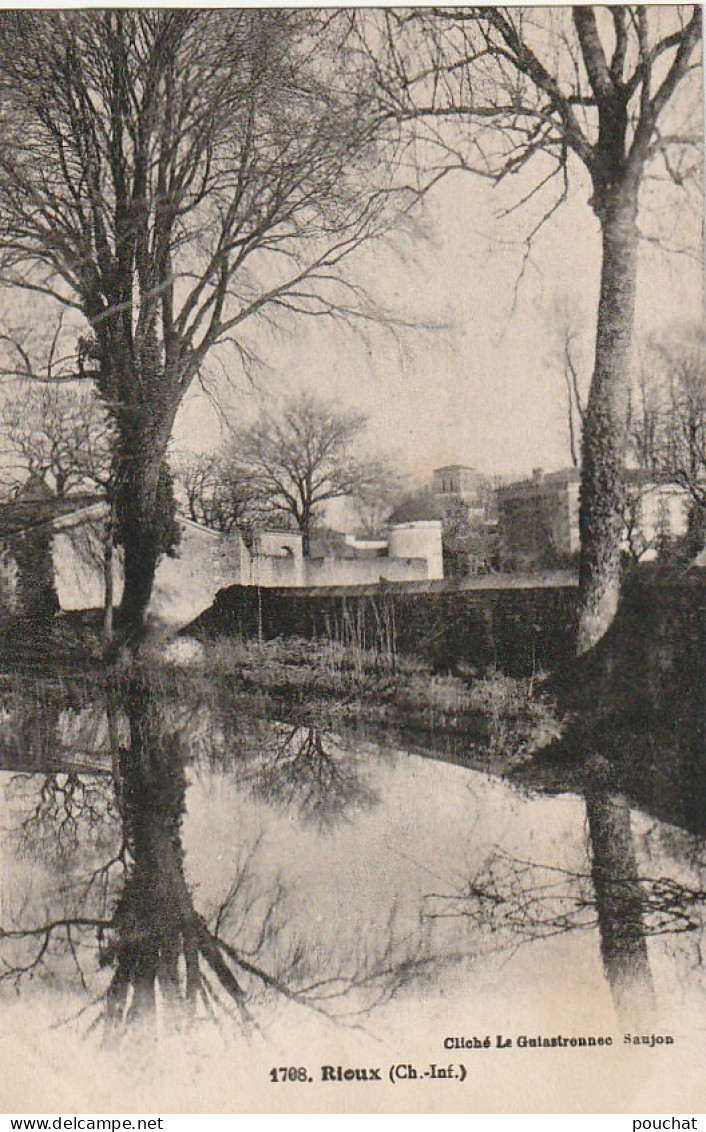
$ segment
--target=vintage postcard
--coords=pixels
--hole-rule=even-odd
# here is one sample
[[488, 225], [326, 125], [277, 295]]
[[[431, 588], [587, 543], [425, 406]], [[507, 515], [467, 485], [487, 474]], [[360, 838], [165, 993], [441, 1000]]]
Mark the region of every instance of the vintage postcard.
[[0, 976], [3, 1112], [15, 1114], [142, 1114], [145, 1128], [174, 1113], [669, 1113], [685, 1121], [704, 1108], [706, 865], [706, 389], [704, 381], [701, 6], [104, 8], [0, 11]]

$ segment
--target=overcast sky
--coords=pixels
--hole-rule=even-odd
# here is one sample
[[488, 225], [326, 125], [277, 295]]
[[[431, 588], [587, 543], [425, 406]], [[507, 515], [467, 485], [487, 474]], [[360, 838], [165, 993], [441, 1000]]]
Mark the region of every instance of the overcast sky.
[[[568, 306], [583, 331], [583, 367], [588, 380], [598, 291], [599, 228], [588, 204], [589, 186], [578, 175], [570, 199], [540, 233], [513, 306], [514, 291], [531, 214], [519, 213], [504, 221], [495, 216], [503, 200], [487, 183], [467, 174], [453, 174], [427, 198], [422, 210], [425, 234], [403, 241], [404, 256], [379, 246], [350, 261], [350, 269], [380, 300], [420, 327], [395, 335], [377, 330], [365, 339], [326, 323], [300, 318], [283, 338], [261, 332], [257, 343], [272, 369], [259, 380], [262, 396], [278, 399], [299, 388], [311, 389], [369, 414], [371, 442], [395, 452], [405, 473], [424, 480], [434, 466], [462, 462], [490, 473], [522, 474], [537, 466], [553, 469], [570, 463], [557, 311]], [[641, 256], [638, 290], [638, 322], [643, 336], [678, 321], [701, 318], [703, 286], [699, 256], [670, 255], [645, 243]], [[174, 439], [177, 447], [211, 447], [219, 441], [218, 423], [203, 394], [195, 390], [180, 414]], [[248, 387], [234, 358], [222, 354], [224, 366], [237, 380], [227, 399], [228, 413], [240, 418], [254, 415], [259, 394]], [[660, 220], [668, 228], [678, 222], [680, 239], [696, 248], [700, 237], [698, 210], [669, 203]]]

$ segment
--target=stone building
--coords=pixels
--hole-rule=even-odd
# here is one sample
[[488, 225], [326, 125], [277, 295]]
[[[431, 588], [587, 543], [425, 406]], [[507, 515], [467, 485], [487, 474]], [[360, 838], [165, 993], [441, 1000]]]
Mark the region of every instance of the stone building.
[[[474, 480], [469, 480], [455, 475], [441, 477], [445, 469], [436, 469], [434, 475], [438, 474], [440, 491], [435, 491], [429, 486], [409, 495], [398, 503], [390, 518], [390, 528], [436, 522], [441, 526], [443, 577], [459, 579], [489, 573], [494, 567], [496, 524], [489, 482], [471, 469], [460, 469], [473, 472]], [[452, 466], [451, 472], [459, 471], [459, 466]], [[456, 491], [458, 486], [466, 497]]]
[[[512, 568], [527, 569], [568, 565], [580, 550], [579, 517], [580, 470], [574, 467], [550, 473], [535, 468], [531, 478], [500, 486], [497, 495], [498, 518], [504, 563]], [[654, 482], [642, 471], [635, 469], [627, 472], [627, 497], [623, 549], [637, 560], [646, 561], [657, 556], [661, 543], [684, 536], [687, 528], [688, 496], [684, 490], [672, 484]]]
[[499, 486], [497, 494], [498, 520], [503, 556], [506, 564], [517, 568], [550, 567], [560, 563], [565, 564], [579, 551], [579, 500], [580, 472], [575, 467], [547, 474], [541, 469], [534, 469], [532, 478]]
[[486, 517], [487, 501], [487, 479], [474, 468], [461, 465], [448, 465], [433, 470], [432, 474], [431, 491], [433, 495], [440, 497], [442, 502], [454, 499], [461, 500], [468, 509], [468, 518], [481, 520]]

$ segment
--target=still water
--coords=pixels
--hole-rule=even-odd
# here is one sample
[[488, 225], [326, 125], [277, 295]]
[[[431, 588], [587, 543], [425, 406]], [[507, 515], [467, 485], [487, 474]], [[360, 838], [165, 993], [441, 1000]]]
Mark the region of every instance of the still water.
[[[589, 1087], [584, 1062], [563, 1061], [557, 1071], [576, 1084], [583, 1105], [611, 1072], [610, 1111], [634, 1107], [633, 1091], [660, 1058], [678, 1057], [659, 1072], [680, 1071], [682, 1096], [702, 1055], [706, 998], [703, 961], [705, 852], [703, 831], [686, 822], [660, 820], [665, 806], [643, 806], [599, 757], [584, 770], [582, 790], [550, 793], [445, 762], [436, 751], [414, 754], [335, 728], [335, 714], [308, 707], [277, 721], [252, 718], [225, 689], [154, 678], [144, 669], [100, 686], [76, 680], [4, 684], [0, 718], [1, 845], [0, 994], [4, 1001], [4, 1044], [14, 1079], [3, 1084], [14, 1111], [255, 1111], [272, 1105], [271, 1067], [303, 1067], [318, 1081], [322, 1064], [393, 1064], [465, 1064], [473, 1079], [464, 1094], [469, 1110], [528, 1104], [539, 1075], [519, 1065], [518, 1037], [611, 1036], [612, 1052]], [[474, 1051], [471, 1039], [512, 1042], [502, 1075], [515, 1074], [514, 1101], [484, 1091], [503, 1054]], [[644, 1035], [652, 1044], [632, 1050], [624, 1035]]]

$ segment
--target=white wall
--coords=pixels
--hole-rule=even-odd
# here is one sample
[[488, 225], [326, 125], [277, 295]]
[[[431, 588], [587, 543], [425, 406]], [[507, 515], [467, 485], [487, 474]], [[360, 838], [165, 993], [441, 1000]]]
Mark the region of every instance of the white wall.
[[[237, 544], [239, 536], [231, 538], [184, 520], [180, 521], [181, 541], [174, 558], [164, 556], [158, 565], [149, 612], [169, 625], [186, 624], [211, 605], [218, 589], [225, 585], [237, 583], [240, 577], [240, 558]], [[94, 516], [90, 523], [78, 516], [73, 524], [63, 523], [52, 539], [56, 590], [61, 608], [65, 610], [103, 607], [104, 589], [100, 521]], [[121, 557], [118, 551], [114, 557], [114, 601], [119, 604], [123, 587]]]
[[401, 558], [424, 559], [428, 562], [427, 579], [443, 579], [442, 524], [438, 519], [394, 524], [388, 526], [388, 541], [390, 558]]
[[301, 558], [303, 554], [302, 545], [302, 536], [300, 532], [262, 530], [255, 533], [254, 538], [253, 553], [258, 556], [289, 557]]
[[[442, 578], [441, 522], [435, 521], [396, 524], [390, 527], [389, 556], [370, 558], [302, 558], [300, 534], [289, 532], [258, 532], [254, 543], [260, 554], [249, 551], [239, 533], [222, 535], [180, 518], [182, 540], [174, 558], [163, 556], [157, 570], [149, 613], [170, 625], [186, 624], [211, 605], [219, 588], [233, 584], [285, 587], [353, 585]], [[62, 610], [103, 607], [104, 597], [102, 531], [104, 508], [99, 507], [60, 520], [55, 526], [53, 545], [56, 590]], [[114, 599], [117, 605], [122, 595], [122, 570], [119, 552], [114, 555]]]
[[[654, 485], [645, 489], [640, 496], [637, 512], [638, 526], [633, 538], [638, 550], [642, 546], [646, 547], [640, 558], [645, 561], [653, 560], [657, 557], [659, 540], [663, 536], [667, 538], [678, 538], [685, 534], [688, 526], [689, 496], [685, 490], [674, 485]], [[625, 541], [624, 545], [627, 550], [629, 545]]]
[[381, 581], [394, 581], [425, 580], [429, 578], [427, 559], [420, 558], [395, 558], [386, 557], [369, 559], [344, 559], [328, 558], [304, 560], [305, 574], [305, 586], [325, 586], [375, 584]]

